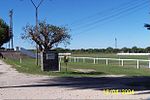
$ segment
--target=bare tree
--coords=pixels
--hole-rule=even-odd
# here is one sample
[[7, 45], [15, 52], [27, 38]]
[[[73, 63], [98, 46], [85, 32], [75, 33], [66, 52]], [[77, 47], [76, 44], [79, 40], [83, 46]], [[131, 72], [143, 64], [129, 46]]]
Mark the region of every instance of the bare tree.
[[38, 26], [38, 34], [36, 31], [36, 26], [26, 25], [24, 28], [24, 32], [26, 33], [22, 34], [22, 39], [31, 39], [29, 40], [36, 42], [34, 43], [38, 44], [40, 52], [41, 51], [45, 51], [50, 50], [55, 46], [61, 43], [64, 43], [65, 45], [70, 43], [71, 35], [70, 37], [69, 30], [65, 27], [60, 27], [53, 25], [48, 24], [44, 21], [42, 22], [40, 22]]

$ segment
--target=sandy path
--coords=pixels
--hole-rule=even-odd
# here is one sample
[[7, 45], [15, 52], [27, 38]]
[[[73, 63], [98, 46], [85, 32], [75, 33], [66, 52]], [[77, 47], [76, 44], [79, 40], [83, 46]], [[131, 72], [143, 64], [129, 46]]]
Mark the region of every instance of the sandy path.
[[[77, 85], [76, 84], [75, 80], [73, 80], [69, 78], [69, 81], [64, 81], [60, 79], [62, 78], [52, 77], [44, 76], [30, 75], [19, 73], [12, 68], [8, 65], [1, 61], [0, 62], [0, 99], [148, 99], [150, 96], [150, 94], [131, 95], [124, 95], [120, 93], [116, 95], [117, 94], [110, 94], [108, 95], [104, 94], [102, 90], [96, 89], [89, 87], [84, 88], [81, 83], [81, 87]], [[104, 85], [106, 84], [101, 84], [101, 86]], [[148, 90], [144, 92], [149, 92]], [[87, 84], [91, 84], [89, 83], [87, 82]], [[92, 86], [91, 85], [88, 85], [88, 86]], [[92, 85], [93, 86], [95, 86], [96, 85]], [[68, 85], [71, 84], [73, 85]]]

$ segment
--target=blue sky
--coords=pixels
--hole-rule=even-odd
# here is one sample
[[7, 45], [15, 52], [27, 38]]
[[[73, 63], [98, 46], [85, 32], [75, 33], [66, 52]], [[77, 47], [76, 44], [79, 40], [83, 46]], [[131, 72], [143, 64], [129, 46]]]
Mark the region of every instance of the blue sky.
[[[127, 47], [131, 47], [135, 46], [140, 47], [145, 47], [150, 46], [150, 32], [144, 28], [144, 23], [150, 23], [150, 8], [149, 4], [150, 4], [149, 0], [45, 0], [39, 9], [39, 20], [46, 20], [48, 23], [60, 26], [65, 26], [72, 30], [70, 33], [72, 36], [71, 44], [66, 48], [73, 48], [71, 49], [78, 48], [100, 48], [115, 47], [115, 36], [118, 41], [118, 48]], [[25, 47], [26, 48], [34, 48], [34, 45], [29, 42], [30, 41], [25, 41], [20, 38], [20, 34], [23, 33], [22, 27], [29, 23], [34, 26], [35, 22], [35, 10], [33, 6], [29, 0], [1, 0], [0, 5], [0, 18], [4, 19], [9, 24], [8, 10], [13, 9], [14, 11], [14, 15], [13, 19], [14, 25], [14, 42], [15, 46]], [[41, 0], [33, 0], [37, 3]], [[62, 44], [58, 47], [64, 47]]]

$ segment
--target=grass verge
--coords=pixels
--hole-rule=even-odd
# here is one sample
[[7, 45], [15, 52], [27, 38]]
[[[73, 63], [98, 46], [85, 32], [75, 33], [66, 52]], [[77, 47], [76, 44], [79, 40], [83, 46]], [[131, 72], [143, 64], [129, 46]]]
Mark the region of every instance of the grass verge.
[[[130, 67], [114, 66], [111, 65], [107, 66], [103, 64], [99, 64], [83, 63], [69, 63], [67, 67], [67, 73], [66, 71], [66, 67], [63, 62], [62, 64], [61, 62], [61, 71], [59, 72], [45, 72], [41, 71], [41, 68], [35, 64], [35, 59], [27, 58], [29, 59], [23, 59], [22, 63], [19, 62], [19, 60], [5, 59], [4, 61], [9, 64], [13, 66], [16, 70], [22, 73], [36, 74], [41, 75], [58, 76], [68, 76], [66, 77], [78, 76], [83, 77], [81, 76], [87, 77], [105, 75], [119, 75], [136, 76], [150, 76], [150, 69], [145, 68], [137, 69]], [[85, 72], [77, 71], [77, 69], [83, 69], [81, 70], [91, 69], [95, 71], [89, 72]]]

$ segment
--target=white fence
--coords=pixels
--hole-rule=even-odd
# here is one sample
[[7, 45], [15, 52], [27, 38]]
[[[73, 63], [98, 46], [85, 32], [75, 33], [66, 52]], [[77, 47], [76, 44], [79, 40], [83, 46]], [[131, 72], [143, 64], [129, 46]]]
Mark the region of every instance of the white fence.
[[150, 56], [150, 53], [118, 53], [116, 54], [122, 56], [127, 55], [125, 56], [130, 55], [131, 55], [134, 56], [132, 55], [141, 56], [139, 55], [143, 56], [141, 55], [146, 56], [144, 55]]
[[[86, 60], [90, 60], [91, 62], [91, 63], [95, 64], [99, 64], [96, 62], [101, 61], [103, 61], [101, 60], [105, 61], [105, 65], [109, 65], [109, 62], [112, 61], [118, 61], [118, 65], [120, 66], [124, 66], [125, 65], [124, 62], [127, 61], [132, 61], [136, 62], [136, 68], [139, 69], [140, 67], [140, 62], [148, 62], [148, 66], [146, 67], [150, 68], [150, 60], [136, 59], [123, 59], [109, 58], [100, 58], [86, 57], [69, 57], [71, 63], [72, 62], [81, 62], [86, 63]], [[63, 57], [60, 57], [60, 61], [62, 61]]]

